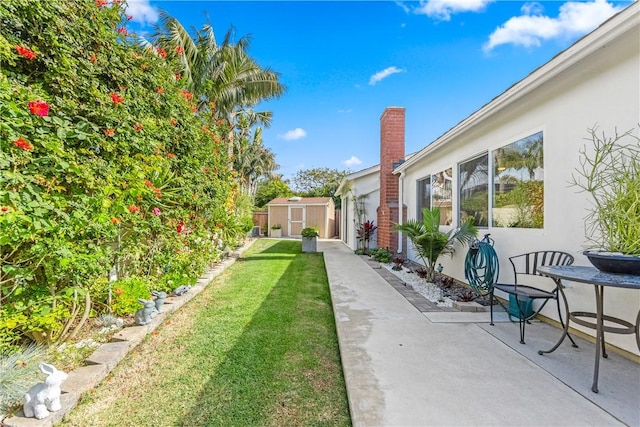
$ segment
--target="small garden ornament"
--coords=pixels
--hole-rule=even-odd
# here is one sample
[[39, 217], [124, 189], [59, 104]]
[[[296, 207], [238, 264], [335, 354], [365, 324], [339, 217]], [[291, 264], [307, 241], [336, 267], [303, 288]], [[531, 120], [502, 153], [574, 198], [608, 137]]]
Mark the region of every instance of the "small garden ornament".
[[155, 306], [158, 313], [162, 313], [162, 307], [167, 296], [168, 295], [164, 292], [158, 291], [152, 291], [151, 294], [156, 297], [155, 301]]
[[47, 375], [45, 381], [34, 385], [23, 397], [23, 410], [26, 417], [34, 417], [38, 419], [42, 419], [50, 415], [50, 411], [55, 412], [61, 409], [60, 397], [61, 393], [60, 384], [66, 380], [68, 375], [65, 372], [57, 370], [54, 366], [44, 363], [39, 363], [40, 370]]
[[173, 291], [174, 296], [180, 296], [187, 293], [190, 289], [192, 287], [187, 285], [183, 285], [181, 286], [180, 286]]
[[145, 325], [149, 323], [158, 313], [155, 302], [152, 300], [145, 300], [139, 297], [138, 301], [145, 306], [138, 310], [135, 314], [135, 320], [136, 324], [141, 325]]

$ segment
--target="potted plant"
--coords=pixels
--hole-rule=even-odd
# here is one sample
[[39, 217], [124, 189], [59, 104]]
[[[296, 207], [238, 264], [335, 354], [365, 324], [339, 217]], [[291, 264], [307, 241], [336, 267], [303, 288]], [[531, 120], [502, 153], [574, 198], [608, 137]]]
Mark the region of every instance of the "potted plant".
[[317, 252], [317, 237], [319, 236], [319, 232], [317, 227], [307, 227], [302, 229], [301, 233], [302, 239], [302, 252]]
[[592, 204], [585, 219], [585, 235], [592, 247], [584, 253], [594, 266], [603, 271], [615, 273], [640, 274], [640, 138], [634, 134], [634, 128], [620, 135], [616, 131], [614, 137], [607, 137], [603, 132], [600, 136], [595, 128], [589, 129], [590, 137], [586, 139], [592, 142], [593, 149], [588, 151], [586, 147], [580, 150], [580, 166], [572, 177], [572, 185], [579, 188], [590, 196]]
[[433, 283], [436, 278], [436, 264], [439, 257], [444, 254], [452, 254], [455, 252], [454, 243], [457, 241], [463, 244], [468, 242], [477, 235], [477, 228], [473, 222], [473, 218], [469, 218], [457, 228], [444, 232], [440, 231], [440, 208], [434, 208], [430, 209], [426, 208], [423, 211], [423, 221], [409, 220], [405, 223], [396, 225], [394, 230], [404, 232], [411, 241], [418, 255], [422, 260], [426, 268], [426, 280]]
[[274, 224], [271, 228], [271, 237], [277, 238], [281, 238], [282, 237], [281, 230], [281, 225], [279, 224]]

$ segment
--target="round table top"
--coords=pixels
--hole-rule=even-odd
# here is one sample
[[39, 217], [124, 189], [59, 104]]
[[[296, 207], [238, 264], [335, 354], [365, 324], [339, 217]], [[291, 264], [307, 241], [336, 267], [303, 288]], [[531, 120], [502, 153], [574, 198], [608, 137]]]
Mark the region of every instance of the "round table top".
[[585, 266], [572, 266], [546, 266], [538, 267], [538, 271], [543, 274], [552, 277], [578, 282], [594, 284], [614, 287], [640, 289], [640, 275], [621, 274], [609, 273], [601, 271], [593, 267]]

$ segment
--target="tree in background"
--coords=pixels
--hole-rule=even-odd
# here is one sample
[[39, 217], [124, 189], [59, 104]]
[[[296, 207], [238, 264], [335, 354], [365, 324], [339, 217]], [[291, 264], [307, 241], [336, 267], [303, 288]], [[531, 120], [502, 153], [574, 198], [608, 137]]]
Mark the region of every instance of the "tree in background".
[[335, 197], [335, 192], [339, 186], [341, 181], [349, 173], [346, 171], [341, 171], [324, 167], [325, 168], [316, 168], [303, 170], [299, 170], [293, 178], [293, 189], [297, 195], [304, 197], [332, 197], [337, 208], [340, 208], [341, 202], [340, 197]]
[[274, 171], [278, 168], [275, 158], [275, 154], [269, 149], [263, 146], [262, 141], [262, 128], [256, 128], [252, 138], [250, 128], [251, 124], [249, 118], [242, 114], [239, 121], [239, 131], [233, 141], [233, 152], [231, 157], [234, 169], [238, 174], [240, 184], [251, 200], [254, 200], [258, 182], [261, 177], [270, 177]]
[[279, 197], [290, 197], [294, 194], [286, 183], [282, 181], [280, 177], [277, 177], [273, 179], [265, 179], [258, 182], [257, 189], [255, 196], [255, 207], [262, 208], [270, 201]]

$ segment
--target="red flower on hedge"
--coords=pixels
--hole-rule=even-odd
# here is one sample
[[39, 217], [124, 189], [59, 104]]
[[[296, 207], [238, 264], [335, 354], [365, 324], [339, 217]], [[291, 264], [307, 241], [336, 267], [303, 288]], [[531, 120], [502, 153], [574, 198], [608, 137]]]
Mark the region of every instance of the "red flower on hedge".
[[148, 187], [152, 187], [153, 185], [152, 181], [148, 180], [145, 181], [145, 186]]
[[121, 219], [114, 217], [113, 216], [110, 220], [114, 225], [120, 223], [121, 221]]
[[34, 101], [32, 101], [28, 103], [30, 113], [43, 117], [48, 115], [49, 110], [49, 106], [46, 102], [38, 100]]
[[176, 158], [176, 155], [173, 153], [167, 153], [166, 156], [167, 158], [172, 159]]
[[96, 6], [100, 8], [104, 6], [108, 5], [108, 1], [106, 0], [96, 0]]
[[128, 15], [127, 17], [127, 21], [131, 21], [133, 19], [133, 15]]
[[19, 138], [13, 142], [13, 145], [17, 147], [26, 151], [32, 151], [33, 147], [31, 143], [30, 143], [26, 140], [21, 137]]
[[122, 34], [126, 36], [128, 34], [127, 29], [123, 27], [119, 27], [117, 31], [120, 34]]
[[135, 124], [137, 125], [133, 125], [134, 130], [139, 131], [141, 131], [143, 128], [144, 127], [140, 124]]
[[115, 130], [113, 129], [105, 129], [104, 132], [105, 135], [108, 136], [114, 136], [115, 132]]
[[167, 57], [167, 53], [166, 50], [160, 47], [158, 47], [157, 46], [156, 51], [162, 58], [166, 58]]
[[188, 91], [183, 89], [182, 91], [182, 95], [188, 100], [191, 100], [193, 97], [193, 93], [191, 93]]
[[180, 80], [182, 78], [181, 74], [177, 73], [179, 74], [175, 74], [175, 76], [174, 76], [176, 80]]
[[31, 60], [35, 58], [36, 57], [36, 53], [31, 50], [27, 48], [22, 46], [16, 45], [15, 48], [18, 54], [22, 56], [27, 59]]
[[177, 46], [175, 49], [176, 53], [181, 54], [185, 53], [184, 52], [184, 50], [181, 46]]
[[175, 118], [171, 118], [170, 121], [170, 123], [174, 126], [176, 126], [178, 122], [177, 121]]
[[176, 230], [179, 234], [180, 233], [184, 230], [184, 223], [181, 219], [178, 224], [176, 228]]
[[119, 95], [120, 94], [115, 93], [111, 93], [110, 95], [111, 99], [114, 104], [118, 104], [122, 102], [123, 102], [124, 98]]
[[156, 92], [161, 94], [164, 93], [164, 89], [160, 87], [157, 87], [156, 90]]
[[97, 56], [95, 55], [91, 55], [90, 59], [92, 63], [95, 63], [97, 60]]
[[10, 209], [6, 206], [2, 206], [0, 209], [0, 211], [5, 212], [6, 212]]
[[135, 205], [130, 205], [128, 208], [128, 209], [130, 213], [134, 213], [140, 211], [140, 207], [139, 207]]

